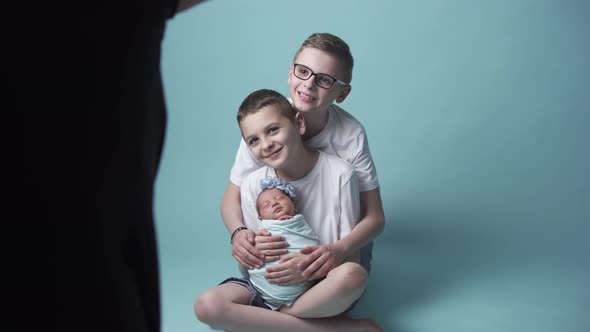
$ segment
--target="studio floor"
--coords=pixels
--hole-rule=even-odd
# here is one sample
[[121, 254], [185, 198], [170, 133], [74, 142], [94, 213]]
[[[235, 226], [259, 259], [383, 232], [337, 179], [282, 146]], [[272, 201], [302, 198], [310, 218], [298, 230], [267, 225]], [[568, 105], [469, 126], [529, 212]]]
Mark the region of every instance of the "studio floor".
[[[390, 226], [375, 243], [373, 267], [368, 288], [351, 316], [374, 318], [386, 331], [415, 332], [446, 331], [461, 332], [519, 332], [526, 331], [555, 332], [585, 332], [590, 330], [590, 320], [586, 312], [590, 305], [590, 272], [581, 254], [561, 252], [559, 246], [544, 250], [534, 247], [532, 243], [516, 245], [505, 238], [500, 239], [471, 232], [459, 232], [436, 225], [429, 228], [422, 223], [421, 227]], [[209, 327], [197, 321], [193, 313], [193, 302], [199, 293], [237, 272], [226, 245], [212, 245], [207, 249], [199, 247], [197, 238], [192, 249], [202, 251], [201, 255], [190, 254], [191, 259], [185, 259], [187, 249], [182, 252], [173, 252], [179, 242], [161, 242], [161, 259], [163, 332], [197, 331], [212, 331]]]

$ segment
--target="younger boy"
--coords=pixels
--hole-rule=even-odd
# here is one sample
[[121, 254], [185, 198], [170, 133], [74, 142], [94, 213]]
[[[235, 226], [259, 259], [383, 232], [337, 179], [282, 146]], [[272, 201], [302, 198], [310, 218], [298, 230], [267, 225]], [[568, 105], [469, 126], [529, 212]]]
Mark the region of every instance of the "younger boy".
[[[257, 230], [257, 214], [255, 202], [261, 191], [259, 181], [268, 176], [279, 177], [289, 182], [302, 194], [297, 202], [299, 207], [322, 244], [327, 244], [347, 238], [358, 220], [359, 212], [358, 180], [350, 164], [339, 158], [304, 146], [300, 137], [305, 133], [305, 122], [283, 95], [271, 90], [259, 90], [248, 96], [241, 105], [238, 120], [243, 137], [254, 156], [263, 162], [265, 166], [248, 175], [242, 185], [242, 207], [247, 228]], [[354, 262], [345, 262], [330, 270], [326, 277], [304, 293], [290, 306], [283, 306], [277, 311], [267, 309], [259, 293], [246, 278], [231, 278], [200, 295], [195, 303], [195, 313], [198, 319], [214, 328], [223, 330], [270, 331], [382, 331], [374, 321], [337, 316], [358, 299], [366, 287], [367, 275], [365, 268]], [[286, 255], [282, 264], [291, 269], [305, 256], [297, 252]], [[300, 276], [289, 281], [292, 285], [305, 279]]]

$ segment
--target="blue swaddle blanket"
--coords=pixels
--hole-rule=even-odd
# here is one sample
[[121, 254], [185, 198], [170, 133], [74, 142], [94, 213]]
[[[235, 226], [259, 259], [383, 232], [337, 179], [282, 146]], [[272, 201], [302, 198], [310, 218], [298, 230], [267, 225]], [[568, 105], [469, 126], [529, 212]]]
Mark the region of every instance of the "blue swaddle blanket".
[[[254, 286], [260, 293], [265, 302], [271, 309], [276, 310], [285, 305], [290, 306], [297, 298], [300, 295], [312, 286], [314, 282], [306, 281], [294, 285], [284, 286], [269, 283], [264, 276], [268, 267], [278, 264], [278, 260], [274, 262], [267, 263], [260, 269], [255, 269], [249, 270], [250, 280]], [[316, 235], [306, 222], [304, 218], [301, 214], [297, 214], [293, 218], [286, 220], [267, 220], [265, 219], [260, 221], [260, 229], [266, 229], [274, 235], [282, 235], [289, 244], [287, 248], [290, 252], [296, 252], [307, 246], [318, 245], [319, 241]]]

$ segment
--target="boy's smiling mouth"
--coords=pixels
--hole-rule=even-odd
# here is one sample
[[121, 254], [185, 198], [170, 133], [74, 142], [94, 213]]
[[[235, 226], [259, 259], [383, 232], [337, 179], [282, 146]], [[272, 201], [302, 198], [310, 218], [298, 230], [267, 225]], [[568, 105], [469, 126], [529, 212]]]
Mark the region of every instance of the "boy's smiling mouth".
[[278, 149], [264, 157], [265, 158], [275, 158], [279, 155], [278, 154], [282, 149], [282, 147]]
[[306, 102], [310, 102], [315, 100], [317, 98], [315, 98], [311, 96], [298, 91], [299, 92], [297, 92], [301, 100]]

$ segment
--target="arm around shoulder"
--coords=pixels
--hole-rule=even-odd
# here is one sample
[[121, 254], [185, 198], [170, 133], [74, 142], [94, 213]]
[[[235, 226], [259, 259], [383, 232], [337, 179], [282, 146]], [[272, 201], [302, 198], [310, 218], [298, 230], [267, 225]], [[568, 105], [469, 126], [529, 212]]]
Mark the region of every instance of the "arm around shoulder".
[[241, 266], [249, 268], [260, 267], [263, 263], [262, 259], [263, 257], [259, 250], [255, 248], [255, 235], [252, 230], [245, 228], [243, 220], [243, 214], [241, 208], [241, 197], [240, 187], [234, 184], [230, 181], [222, 199], [220, 207], [223, 221], [231, 236], [232, 255], [238, 262]]
[[368, 191], [360, 192], [360, 221], [354, 227], [351, 232], [335, 244], [340, 252], [345, 256], [350, 256], [381, 234], [384, 229], [385, 222], [384, 219], [384, 213], [379, 188]]
[[371, 240], [375, 238], [384, 231], [385, 224], [385, 220], [383, 206], [379, 188], [375, 188], [375, 189], [363, 192], [360, 192], [361, 218], [361, 222], [369, 220], [372, 226], [371, 229]]
[[230, 181], [223, 196], [220, 206], [220, 209], [223, 221], [226, 227], [230, 233], [239, 227], [244, 226], [242, 215], [241, 207], [240, 192], [240, 187], [234, 184]]

